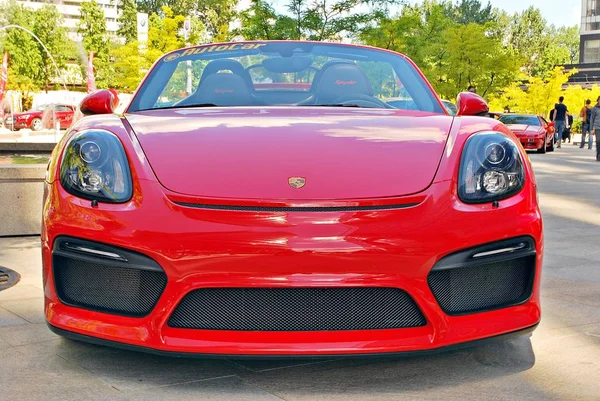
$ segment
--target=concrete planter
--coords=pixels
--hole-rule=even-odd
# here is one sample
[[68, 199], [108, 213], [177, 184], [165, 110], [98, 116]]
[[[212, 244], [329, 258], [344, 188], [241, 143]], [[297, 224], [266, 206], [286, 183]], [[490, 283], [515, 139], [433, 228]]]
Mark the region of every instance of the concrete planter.
[[43, 195], [43, 183], [47, 165], [36, 164], [34, 165], [12, 165], [0, 166], [0, 236], [27, 235], [39, 235], [41, 230], [41, 219]]

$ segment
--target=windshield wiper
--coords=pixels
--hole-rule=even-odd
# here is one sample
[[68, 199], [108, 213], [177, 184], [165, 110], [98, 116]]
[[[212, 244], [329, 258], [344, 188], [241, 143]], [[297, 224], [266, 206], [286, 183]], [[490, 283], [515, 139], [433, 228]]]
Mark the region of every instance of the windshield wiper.
[[218, 105], [211, 103], [200, 103], [198, 104], [174, 105], [144, 109], [140, 109], [135, 111], [142, 111], [161, 110], [166, 109], [183, 108], [204, 107], [218, 107]]

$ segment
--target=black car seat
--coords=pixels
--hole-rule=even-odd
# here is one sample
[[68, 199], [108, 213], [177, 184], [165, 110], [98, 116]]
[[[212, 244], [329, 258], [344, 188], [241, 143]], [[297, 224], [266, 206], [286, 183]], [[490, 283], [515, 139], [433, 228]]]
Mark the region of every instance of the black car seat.
[[324, 65], [320, 72], [315, 75], [311, 89], [313, 93], [309, 98], [299, 104], [304, 105], [323, 105], [330, 104], [340, 97], [354, 95], [359, 96], [373, 96], [373, 91], [371, 83], [365, 74], [359, 66], [353, 63], [347, 62], [332, 62]]
[[230, 59], [211, 60], [204, 69], [195, 93], [178, 103], [178, 105], [209, 104], [214, 104], [218, 106], [237, 106], [252, 105], [257, 103], [253, 95], [253, 84], [249, 73], [240, 62]]

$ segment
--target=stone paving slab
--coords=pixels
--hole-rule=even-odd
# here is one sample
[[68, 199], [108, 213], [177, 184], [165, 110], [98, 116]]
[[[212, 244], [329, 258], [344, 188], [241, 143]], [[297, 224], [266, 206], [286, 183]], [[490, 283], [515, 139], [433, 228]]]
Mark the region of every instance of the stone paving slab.
[[213, 400], [217, 401], [274, 400], [341, 400], [490, 401], [539, 400], [600, 401], [600, 211], [600, 166], [588, 151], [566, 145], [559, 151], [544, 155], [530, 154], [536, 174], [545, 221], [545, 257], [542, 281], [543, 321], [533, 335], [458, 351], [419, 357], [261, 360], [204, 360], [167, 358], [112, 349], [64, 339], [52, 334], [43, 323], [41, 268], [39, 238], [0, 238], [0, 264], [18, 271], [23, 278], [16, 286], [0, 293], [0, 400], [107, 400]]

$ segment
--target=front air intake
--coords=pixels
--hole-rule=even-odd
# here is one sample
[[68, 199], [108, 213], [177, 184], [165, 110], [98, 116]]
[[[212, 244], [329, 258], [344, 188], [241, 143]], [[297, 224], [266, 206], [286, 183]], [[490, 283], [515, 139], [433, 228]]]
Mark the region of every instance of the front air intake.
[[522, 237], [460, 252], [440, 260], [431, 271], [428, 276], [428, 284], [442, 310], [450, 315], [459, 315], [494, 310], [519, 304], [525, 302], [531, 295], [536, 264], [536, 255], [533, 240], [528, 237]]
[[208, 330], [257, 331], [321, 331], [395, 329], [423, 326], [427, 323], [419, 308], [408, 294], [400, 289], [390, 288], [206, 288], [194, 290], [186, 295], [172, 314], [168, 322], [169, 327]]
[[165, 288], [167, 280], [166, 275], [160, 266], [153, 260], [143, 255], [119, 248], [77, 239], [62, 237], [56, 240], [53, 252], [53, 268], [55, 285], [58, 297], [64, 304], [85, 309], [119, 315], [137, 317], [145, 316], [151, 312]]

